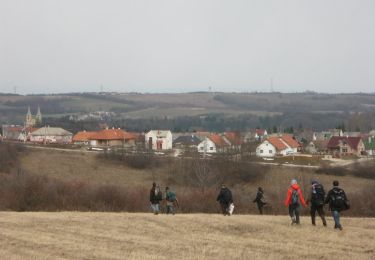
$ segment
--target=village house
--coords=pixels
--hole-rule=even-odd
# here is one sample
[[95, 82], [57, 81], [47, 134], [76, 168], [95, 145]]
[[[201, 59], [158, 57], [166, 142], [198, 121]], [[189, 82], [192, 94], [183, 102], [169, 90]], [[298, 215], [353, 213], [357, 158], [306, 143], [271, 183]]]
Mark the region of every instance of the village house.
[[342, 157], [340, 156], [354, 155], [359, 156], [365, 153], [365, 146], [361, 138], [359, 137], [333, 136], [329, 141], [327, 145], [327, 150], [335, 156]]
[[89, 145], [90, 143], [90, 137], [97, 133], [96, 132], [82, 131], [80, 131], [75, 134], [72, 139], [73, 144], [78, 145]]
[[341, 137], [345, 135], [341, 129], [330, 129], [327, 131], [325, 131], [314, 133], [314, 136], [313, 141], [317, 140], [318, 141], [323, 141], [328, 140], [332, 137], [336, 136]]
[[52, 143], [67, 144], [72, 142], [72, 138], [73, 134], [68, 131], [58, 127], [51, 127], [48, 126], [40, 128], [39, 129], [30, 133], [30, 141], [36, 143]]
[[375, 156], [375, 136], [368, 136], [368, 137], [363, 139], [363, 141], [365, 146], [365, 150], [367, 154], [367, 155], [374, 156]]
[[285, 134], [280, 136], [275, 136], [269, 137], [259, 145], [256, 149], [256, 156], [261, 157], [274, 157], [278, 155], [282, 156], [295, 154], [300, 151], [301, 147], [301, 146], [292, 136]]
[[255, 133], [254, 136], [255, 140], [260, 141], [261, 141], [266, 138], [268, 134], [266, 129], [255, 129]]
[[18, 140], [18, 139], [24, 128], [23, 126], [17, 125], [2, 125], [2, 133], [3, 139], [12, 140]]
[[26, 142], [30, 141], [31, 135], [34, 131], [38, 130], [38, 128], [30, 127], [27, 127], [23, 128], [21, 133], [20, 134], [18, 138], [18, 140], [22, 142]]
[[[131, 147], [135, 146], [135, 144], [136, 136], [121, 129], [111, 128], [113, 129], [106, 129], [88, 134], [89, 144], [92, 147], [104, 148], [113, 147]], [[83, 138], [87, 137], [87, 134], [80, 134], [84, 137]]]
[[171, 131], [167, 130], [152, 130], [145, 134], [145, 145], [146, 149], [155, 150], [168, 150], [172, 149], [173, 143], [172, 135]]
[[189, 135], [181, 135], [176, 138], [173, 142], [173, 146], [176, 148], [196, 148], [201, 141], [198, 137], [193, 134]]
[[223, 137], [227, 144], [228, 143], [231, 149], [241, 149], [241, 145], [243, 141], [241, 140], [243, 140], [240, 132], [225, 132], [223, 136]]
[[211, 134], [209, 137], [204, 139], [198, 146], [198, 152], [203, 153], [216, 153], [223, 152], [227, 151], [230, 147], [230, 143], [221, 136], [222, 135], [216, 134]]

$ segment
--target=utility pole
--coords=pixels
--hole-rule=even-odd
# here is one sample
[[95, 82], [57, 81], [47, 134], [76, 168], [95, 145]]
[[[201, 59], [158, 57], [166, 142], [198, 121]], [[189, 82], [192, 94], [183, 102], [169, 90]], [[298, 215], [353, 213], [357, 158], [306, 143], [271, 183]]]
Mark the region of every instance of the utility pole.
[[273, 86], [274, 84], [272, 76], [270, 79], [270, 90], [272, 94], [274, 91], [274, 87]]
[[13, 88], [14, 93], [16, 96], [17, 92], [17, 88], [16, 84]]

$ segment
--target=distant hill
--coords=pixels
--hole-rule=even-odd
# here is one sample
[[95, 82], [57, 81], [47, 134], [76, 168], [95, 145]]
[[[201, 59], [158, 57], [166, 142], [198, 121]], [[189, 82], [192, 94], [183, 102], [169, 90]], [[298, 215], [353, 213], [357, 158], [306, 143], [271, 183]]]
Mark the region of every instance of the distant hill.
[[[45, 117], [62, 117], [67, 115], [99, 111], [109, 111], [117, 113], [117, 119], [142, 119], [157, 118], [170, 119], [182, 117], [198, 117], [216, 115], [223, 117], [246, 117], [257, 118], [245, 127], [300, 126], [320, 129], [321, 128], [332, 127], [343, 122], [348, 123], [351, 116], [364, 114], [372, 116], [375, 112], [375, 94], [322, 94], [309, 92], [303, 93], [244, 93], [196, 92], [195, 93], [171, 94], [108, 93], [79, 93], [48, 95], [26, 95], [28, 96], [6, 94], [0, 95], [0, 123], [21, 122], [28, 106], [35, 110], [39, 104]], [[358, 127], [364, 129], [375, 127], [372, 123], [361, 123]]]

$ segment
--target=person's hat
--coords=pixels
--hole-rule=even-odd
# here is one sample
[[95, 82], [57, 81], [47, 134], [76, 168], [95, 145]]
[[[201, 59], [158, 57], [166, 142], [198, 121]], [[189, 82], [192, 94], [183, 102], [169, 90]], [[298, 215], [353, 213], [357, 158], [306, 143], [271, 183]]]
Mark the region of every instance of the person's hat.
[[311, 184], [314, 185], [314, 184], [318, 184], [318, 181], [314, 180], [312, 180]]
[[291, 181], [291, 185], [297, 184], [297, 180], [296, 179], [292, 179]]
[[334, 181], [333, 182], [333, 186], [339, 186], [339, 182], [336, 180]]

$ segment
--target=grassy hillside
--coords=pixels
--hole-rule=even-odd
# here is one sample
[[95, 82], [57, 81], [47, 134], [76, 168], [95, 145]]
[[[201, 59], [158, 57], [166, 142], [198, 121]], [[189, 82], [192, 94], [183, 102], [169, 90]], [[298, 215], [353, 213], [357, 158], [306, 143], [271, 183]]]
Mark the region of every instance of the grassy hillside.
[[[177, 193], [181, 203], [181, 210], [188, 213], [193, 212], [218, 212], [216, 197], [220, 183], [224, 181], [232, 190], [238, 213], [257, 213], [256, 206], [252, 202], [256, 194], [257, 187], [262, 186], [265, 190], [266, 198], [270, 205], [264, 210], [268, 214], [286, 214], [283, 201], [291, 179], [296, 178], [303, 189], [305, 197], [309, 196], [311, 180], [318, 180], [325, 186], [326, 190], [330, 189], [333, 180], [337, 179], [345, 190], [352, 203], [352, 208], [347, 214], [357, 216], [374, 216], [373, 199], [375, 179], [356, 177], [349, 174], [345, 176], [340, 176], [341, 171], [332, 173], [337, 175], [327, 175], [323, 170], [318, 172], [314, 169], [282, 167], [278, 166], [267, 167], [244, 163], [240, 164], [229, 164], [213, 160], [207, 167], [209, 173], [206, 177], [198, 174], [195, 170], [203, 166], [189, 160], [177, 160], [169, 159], [152, 166], [140, 169], [134, 168], [123, 162], [99, 157], [97, 153], [73, 152], [38, 149], [40, 150], [29, 150], [20, 156], [20, 169], [31, 176], [44, 176], [67, 184], [59, 189], [70, 189], [78, 194], [83, 201], [109, 198], [109, 202], [113, 200], [118, 202], [115, 207], [110, 205], [102, 207], [98, 206], [95, 210], [116, 210], [147, 211], [148, 199], [148, 191], [154, 181], [158, 183], [164, 191], [165, 186], [170, 186]], [[44, 201], [44, 192], [56, 190], [54, 182], [39, 180], [40, 186], [34, 188], [41, 197], [36, 200], [45, 203], [35, 209], [54, 210], [53, 201]], [[80, 203], [76, 209], [87, 210], [87, 205]], [[59, 209], [67, 210], [72, 208], [67, 206]], [[308, 209], [304, 209], [302, 214], [308, 214]], [[4, 179], [13, 185], [14, 181]], [[65, 203], [57, 199], [55, 203]], [[34, 185], [35, 181], [31, 181], [30, 185]], [[88, 188], [80, 190], [80, 186]], [[94, 195], [88, 197], [87, 192]], [[206, 190], [202, 194], [202, 187]], [[63, 197], [68, 195], [57, 195]], [[93, 187], [97, 191], [92, 191]], [[50, 194], [51, 198], [55, 198]]]
[[319, 225], [315, 227], [311, 226], [308, 218], [302, 218], [302, 226], [290, 226], [289, 218], [285, 216], [271, 216], [237, 215], [226, 217], [220, 215], [200, 214], [178, 215], [172, 216], [135, 213], [84, 213], [70, 212], [48, 213], [23, 213], [1, 212], [0, 217], [0, 258], [5, 259], [334, 259], [373, 259], [375, 252], [375, 247], [373, 242], [375, 238], [375, 219], [342, 218], [344, 228], [342, 232], [333, 230], [331, 217], [328, 222], [329, 227], [325, 228]]

